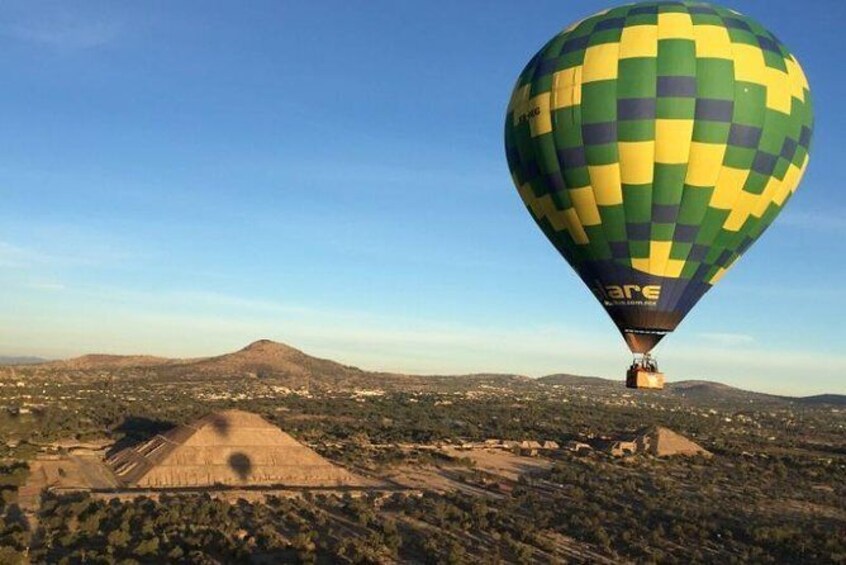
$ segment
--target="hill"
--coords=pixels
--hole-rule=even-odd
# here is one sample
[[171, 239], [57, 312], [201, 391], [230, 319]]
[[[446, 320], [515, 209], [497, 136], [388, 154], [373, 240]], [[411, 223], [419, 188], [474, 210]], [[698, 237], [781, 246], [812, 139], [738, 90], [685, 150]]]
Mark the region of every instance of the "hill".
[[146, 355], [119, 355], [97, 354], [91, 354], [67, 360], [52, 361], [45, 364], [57, 368], [81, 370], [112, 369], [121, 369], [145, 367], [157, 367], [178, 362], [177, 360]]
[[307, 378], [315, 376], [336, 377], [362, 372], [357, 368], [343, 365], [335, 362], [310, 356], [297, 349], [284, 344], [264, 339], [252, 343], [236, 352], [184, 362], [177, 367], [171, 368], [169, 372], [180, 374], [190, 374], [215, 377], [248, 375], [258, 377], [281, 376]]
[[112, 371], [117, 378], [156, 378], [166, 380], [217, 380], [249, 378], [271, 380], [275, 384], [294, 389], [325, 390], [330, 389], [374, 389], [399, 390], [449, 389], [473, 387], [512, 387], [531, 385], [533, 381], [525, 376], [506, 374], [479, 374], [456, 376], [424, 376], [366, 371], [359, 368], [312, 356], [291, 346], [262, 338], [237, 351], [217, 356], [192, 359], [174, 359], [151, 356], [130, 356], [93, 354], [71, 359], [34, 365], [33, 369], [42, 375], [67, 370], [98, 377], [103, 371]]
[[[286, 344], [263, 339], [252, 343], [237, 351], [217, 356], [191, 359], [176, 359], [144, 355], [118, 355], [92, 354], [67, 360], [28, 364], [17, 369], [0, 369], [0, 376], [24, 376], [28, 374], [56, 379], [101, 378], [104, 371], [119, 379], [134, 378], [176, 380], [264, 379], [292, 389], [324, 390], [331, 389], [378, 389], [398, 391], [453, 390], [479, 388], [526, 389], [541, 386], [568, 386], [590, 388], [596, 393], [616, 393], [624, 389], [621, 381], [596, 377], [562, 373], [547, 375], [536, 379], [514, 374], [478, 374], [445, 376], [401, 374], [369, 371], [330, 360], [312, 356]], [[781, 405], [790, 404], [846, 406], [846, 395], [826, 394], [801, 398], [778, 396], [744, 390], [708, 380], [689, 380], [668, 383], [664, 392], [652, 394], [667, 395], [696, 402], [748, 403], [753, 402]], [[63, 375], [61, 371], [74, 371]]]
[[218, 356], [165, 365], [156, 370], [161, 377], [201, 379], [248, 378], [271, 379], [292, 389], [306, 388], [314, 389], [389, 386], [398, 384], [413, 385], [416, 381], [415, 377], [393, 374], [368, 372], [355, 367], [341, 364], [330, 360], [314, 357], [287, 345], [265, 339], [254, 342], [235, 352]]
[[842, 407], [846, 406], [846, 395], [832, 394], [821, 394], [813, 396], [803, 397], [796, 399], [797, 402], [804, 405], [825, 405], [838, 406]]
[[0, 366], [25, 365], [31, 365], [44, 363], [49, 361], [43, 358], [30, 356], [0, 356]]
[[[699, 403], [721, 403], [738, 404], [761, 403], [769, 405], [783, 405], [793, 403], [804, 405], [823, 405], [842, 406], [846, 405], [846, 395], [827, 394], [805, 397], [780, 396], [740, 389], [723, 383], [705, 380], [686, 380], [667, 383], [665, 392], [661, 393]], [[596, 392], [622, 388], [622, 383], [611, 379], [564, 374], [555, 374], [538, 378], [537, 382], [547, 385], [574, 386], [591, 388]]]
[[745, 403], [754, 402], [768, 404], [782, 404], [796, 399], [745, 390], [717, 382], [701, 380], [687, 380], [667, 383], [667, 389], [674, 395], [695, 401], [714, 402], [724, 402]]

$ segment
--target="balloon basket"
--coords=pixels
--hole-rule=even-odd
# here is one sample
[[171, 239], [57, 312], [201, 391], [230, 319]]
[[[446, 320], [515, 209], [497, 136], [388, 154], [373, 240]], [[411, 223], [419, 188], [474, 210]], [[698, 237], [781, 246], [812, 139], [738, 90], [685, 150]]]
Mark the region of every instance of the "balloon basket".
[[634, 389], [645, 389], [660, 390], [664, 388], [665, 381], [664, 374], [658, 370], [658, 366], [648, 353], [639, 358], [636, 357], [626, 374], [626, 387]]
[[663, 373], [649, 371], [642, 369], [637, 369], [631, 368], [627, 371], [626, 380], [626, 387], [634, 389], [647, 389], [660, 390], [664, 388], [665, 379]]

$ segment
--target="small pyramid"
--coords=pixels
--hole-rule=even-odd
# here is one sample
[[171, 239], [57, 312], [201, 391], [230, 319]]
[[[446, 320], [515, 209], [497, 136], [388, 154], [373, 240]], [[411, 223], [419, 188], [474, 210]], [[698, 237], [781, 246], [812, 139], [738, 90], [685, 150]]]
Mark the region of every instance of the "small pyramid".
[[335, 465], [258, 415], [238, 410], [226, 410], [208, 415], [192, 423], [176, 427], [143, 443], [120, 451], [108, 459], [107, 463], [122, 484], [131, 488], [160, 488], [226, 486], [273, 486], [318, 487], [365, 486], [369, 482]]
[[641, 453], [648, 453], [654, 456], [661, 457], [677, 455], [703, 455], [709, 458], [712, 454], [696, 443], [681, 435], [667, 428], [659, 426], [644, 429], [635, 440], [637, 447], [637, 451]]

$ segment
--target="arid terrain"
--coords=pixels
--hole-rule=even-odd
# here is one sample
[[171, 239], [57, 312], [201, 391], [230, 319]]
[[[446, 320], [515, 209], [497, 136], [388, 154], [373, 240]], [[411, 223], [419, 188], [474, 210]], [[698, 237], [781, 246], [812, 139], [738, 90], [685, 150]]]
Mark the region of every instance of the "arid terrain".
[[791, 398], [753, 393], [706, 381], [678, 382], [661, 392], [629, 391], [616, 381], [558, 374], [536, 379], [515, 375], [417, 376], [376, 373], [313, 357], [286, 345], [262, 340], [230, 355], [186, 360], [139, 356], [88, 355], [74, 360], [0, 366], [0, 427], [2, 434], [0, 562], [132, 563], [428, 562], [704, 562], [846, 562], [846, 398], [837, 395]]

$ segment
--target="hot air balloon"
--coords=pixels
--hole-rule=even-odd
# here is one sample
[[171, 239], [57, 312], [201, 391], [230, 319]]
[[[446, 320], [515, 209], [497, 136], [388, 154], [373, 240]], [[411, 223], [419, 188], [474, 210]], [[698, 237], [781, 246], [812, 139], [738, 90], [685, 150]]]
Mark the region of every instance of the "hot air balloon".
[[636, 3], [608, 10], [576, 23], [554, 37], [530, 60], [518, 78], [506, 113], [505, 138], [507, 161], [518, 192], [539, 227], [595, 295], [622, 334], [635, 359], [627, 375], [628, 387], [661, 388], [664, 381], [649, 353], [662, 338], [676, 328], [689, 311], [771, 224], [795, 191], [808, 164], [813, 118], [808, 82], [797, 60], [773, 34], [750, 18], [716, 5], [679, 1]]

